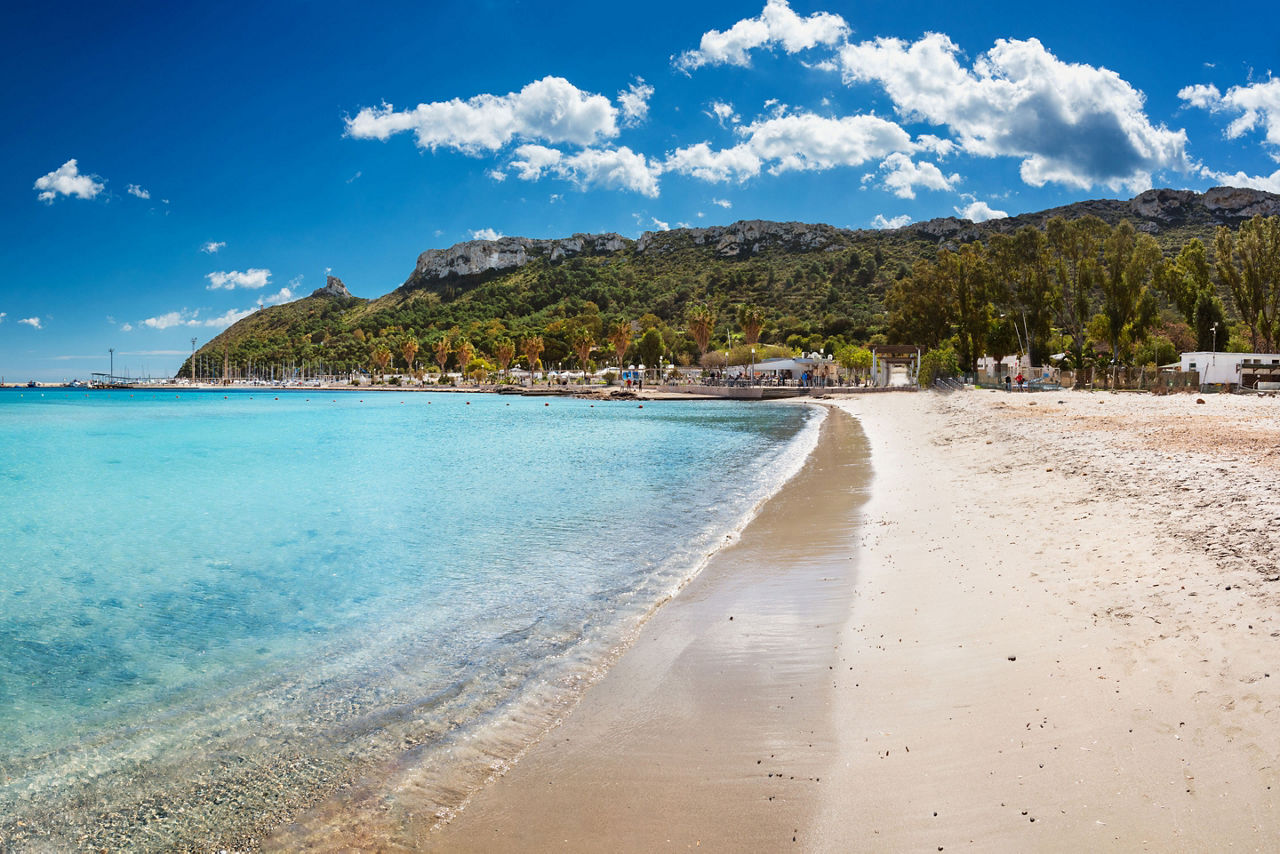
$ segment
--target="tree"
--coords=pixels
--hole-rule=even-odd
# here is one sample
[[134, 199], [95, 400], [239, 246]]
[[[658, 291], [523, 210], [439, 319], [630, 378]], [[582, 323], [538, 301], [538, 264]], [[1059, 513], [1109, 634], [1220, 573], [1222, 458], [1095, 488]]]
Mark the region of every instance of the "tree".
[[1069, 333], [1077, 367], [1083, 365], [1086, 328], [1093, 315], [1094, 293], [1099, 275], [1099, 252], [1103, 239], [1111, 232], [1107, 224], [1096, 216], [1089, 215], [1075, 220], [1053, 217], [1046, 225], [1050, 256], [1050, 266], [1060, 298], [1058, 303], [1060, 324]]
[[528, 361], [531, 386], [533, 382], [533, 374], [537, 369], [539, 357], [544, 348], [544, 343], [541, 336], [529, 336], [524, 339], [522, 346], [522, 350]]
[[620, 320], [609, 327], [608, 337], [615, 350], [618, 365], [620, 372], [631, 338], [632, 332], [630, 324], [625, 321]]
[[515, 344], [510, 338], [502, 337], [495, 342], [494, 349], [494, 355], [498, 366], [503, 373], [506, 373], [515, 355]]
[[1229, 330], [1223, 305], [1218, 296], [1210, 290], [1203, 291], [1195, 304], [1193, 325], [1196, 335], [1196, 349], [1201, 352], [1215, 352], [1220, 348], [1225, 349], [1229, 342]]
[[[998, 233], [991, 237], [988, 249], [993, 278], [992, 300], [1008, 315], [1008, 328], [994, 333], [998, 340], [1005, 341], [1000, 336], [1012, 333], [1015, 340], [1027, 338], [1023, 343], [1033, 364], [1042, 364], [1048, 354], [1047, 342], [1052, 330], [1052, 315], [1060, 296], [1050, 272], [1048, 242], [1044, 233], [1032, 226], [1023, 226], [1012, 237]], [[1014, 350], [1005, 347], [1000, 355], [1006, 355]]]
[[1163, 290], [1170, 301], [1182, 315], [1188, 325], [1195, 326], [1196, 307], [1202, 296], [1212, 290], [1211, 269], [1207, 259], [1205, 246], [1199, 238], [1193, 238], [1183, 246], [1176, 259], [1168, 270], [1163, 283]]
[[650, 367], [656, 367], [664, 348], [662, 337], [659, 329], [651, 327], [645, 331], [637, 345], [638, 355], [642, 362]]
[[595, 339], [589, 330], [584, 327], [577, 327], [570, 334], [570, 344], [573, 349], [583, 371], [583, 383], [587, 382], [586, 376], [589, 369], [590, 354], [595, 346]]
[[371, 354], [372, 360], [380, 375], [385, 373], [388, 365], [392, 359], [392, 351], [384, 344], [377, 344], [373, 349]]
[[688, 329], [699, 350], [699, 355], [705, 354], [708, 348], [710, 338], [716, 322], [716, 315], [714, 309], [704, 303], [691, 305], [687, 311]]
[[452, 352], [452, 343], [450, 337], [446, 334], [437, 339], [433, 347], [434, 357], [443, 375], [450, 353]]
[[467, 378], [467, 370], [475, 351], [473, 346], [468, 340], [464, 339], [457, 344], [456, 351], [460, 371], [464, 382]]
[[745, 342], [750, 346], [757, 344], [765, 321], [765, 311], [757, 305], [744, 304], [738, 308], [738, 323], [742, 330]]
[[1280, 217], [1255, 217], [1240, 227], [1238, 234], [1234, 235], [1225, 227], [1219, 227], [1215, 238], [1216, 264], [1220, 280], [1226, 284], [1241, 320], [1249, 327], [1254, 352], [1272, 352], [1277, 339], [1277, 326], [1280, 321]]
[[950, 335], [952, 315], [950, 302], [944, 297], [946, 289], [935, 265], [920, 259], [913, 267], [911, 276], [896, 282], [889, 289], [885, 303], [888, 310], [889, 336], [893, 342], [921, 346], [927, 349], [936, 347]]
[[418, 341], [412, 337], [408, 337], [401, 343], [401, 352], [405, 360], [410, 375], [415, 376], [414, 362], [419, 349]]
[[1103, 310], [1108, 322], [1108, 336], [1114, 358], [1120, 360], [1125, 351], [1122, 346], [1125, 339], [1135, 341], [1142, 337], [1155, 315], [1155, 302], [1150, 290], [1151, 284], [1159, 280], [1164, 265], [1160, 247], [1150, 235], [1137, 233], [1130, 221], [1122, 220], [1104, 242], [1101, 288], [1103, 299]]
[[836, 361], [859, 380], [870, 370], [873, 360], [873, 355], [869, 349], [852, 345], [847, 345], [836, 351], [835, 356]]
[[982, 245], [977, 243], [963, 245], [959, 252], [942, 251], [938, 254], [938, 273], [945, 286], [954, 315], [957, 331], [959, 363], [965, 371], [974, 371], [979, 357], [984, 347], [990, 320], [989, 294], [991, 287], [991, 276]]

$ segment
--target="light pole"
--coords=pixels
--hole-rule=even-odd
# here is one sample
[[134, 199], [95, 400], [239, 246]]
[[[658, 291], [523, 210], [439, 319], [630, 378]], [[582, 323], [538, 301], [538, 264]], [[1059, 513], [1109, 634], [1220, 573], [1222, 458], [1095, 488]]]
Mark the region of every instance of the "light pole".
[[755, 381], [754, 372], [755, 348], [753, 345], [750, 349], [751, 358], [749, 383], [753, 386]]
[[109, 383], [114, 383], [114, 348], [109, 348], [110, 359], [109, 378]]
[[194, 385], [196, 381], [196, 369], [195, 350], [197, 341], [197, 337], [192, 337], [191, 340], [192, 349], [191, 370], [191, 376], [192, 384]]

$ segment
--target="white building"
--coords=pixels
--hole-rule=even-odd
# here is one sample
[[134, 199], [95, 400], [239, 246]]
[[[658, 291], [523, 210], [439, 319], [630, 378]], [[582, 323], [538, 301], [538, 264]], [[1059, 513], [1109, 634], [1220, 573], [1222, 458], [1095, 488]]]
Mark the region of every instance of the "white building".
[[1190, 352], [1181, 354], [1179, 370], [1199, 372], [1201, 384], [1232, 384], [1249, 388], [1257, 388], [1259, 383], [1274, 383], [1280, 380], [1280, 354], [1205, 352]]

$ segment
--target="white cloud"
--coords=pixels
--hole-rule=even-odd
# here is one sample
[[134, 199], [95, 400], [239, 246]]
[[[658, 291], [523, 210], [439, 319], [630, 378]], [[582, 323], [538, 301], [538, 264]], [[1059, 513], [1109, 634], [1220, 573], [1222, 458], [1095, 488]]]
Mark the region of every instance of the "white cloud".
[[957, 146], [952, 140], [943, 138], [930, 134], [921, 134], [916, 139], [916, 144], [920, 150], [930, 152], [940, 157], [945, 157], [955, 152]]
[[491, 228], [485, 228], [477, 230], [470, 231], [471, 239], [474, 240], [495, 241], [504, 236], [501, 233]]
[[1280, 169], [1267, 176], [1251, 176], [1241, 170], [1233, 174], [1209, 169], [1202, 167], [1200, 171], [1203, 176], [1211, 179], [1224, 186], [1257, 189], [1273, 193], [1280, 194]]
[[184, 312], [172, 311], [159, 316], [147, 318], [141, 321], [142, 325], [155, 329], [161, 330], [176, 326], [187, 324], [187, 321], [184, 317]]
[[1185, 131], [1153, 125], [1144, 112], [1144, 96], [1114, 72], [1104, 68], [1061, 62], [1037, 40], [1000, 40], [967, 69], [958, 62], [959, 48], [944, 34], [930, 33], [911, 45], [893, 37], [844, 46], [840, 51], [845, 83], [872, 82], [881, 84], [902, 116], [912, 122], [927, 122], [949, 128], [964, 151], [979, 156], [1006, 156], [1022, 158], [1021, 175], [1026, 183], [1039, 187], [1050, 181], [1082, 189], [1098, 185], [1137, 192], [1151, 187], [1151, 173], [1165, 169], [1190, 170]]
[[654, 88], [650, 85], [645, 84], [643, 78], [637, 77], [629, 88], [618, 93], [617, 100], [622, 112], [622, 125], [628, 127], [638, 125], [647, 117], [649, 106], [648, 102], [654, 93]]
[[1240, 113], [1226, 128], [1226, 137], [1234, 139], [1260, 126], [1265, 129], [1265, 140], [1270, 145], [1280, 147], [1280, 78], [1271, 78], [1266, 81], [1245, 86], [1232, 86], [1224, 96], [1216, 86], [1201, 84], [1186, 87], [1178, 92], [1178, 97], [1190, 105], [1216, 112]]
[[185, 309], [170, 312], [140, 321], [140, 325], [153, 329], [162, 330], [178, 326], [212, 328], [224, 328], [253, 313], [257, 308], [249, 309], [231, 309], [214, 318], [201, 319], [198, 311], [189, 311]]
[[225, 241], [209, 241], [202, 245], [201, 251], [207, 254], [215, 254], [220, 250], [226, 246]]
[[351, 184], [362, 176], [362, 170], [357, 170], [350, 178], [346, 179], [345, 184]]
[[657, 175], [661, 168], [650, 165], [644, 156], [624, 146], [614, 149], [586, 149], [570, 156], [558, 150], [539, 145], [530, 144], [517, 147], [511, 166], [522, 180], [534, 181], [548, 173], [577, 184], [580, 188], [595, 187], [630, 190], [650, 197], [658, 196]]
[[239, 271], [213, 272], [206, 275], [210, 283], [206, 289], [211, 290], [223, 289], [232, 290], [236, 288], [249, 289], [260, 289], [269, 284], [271, 273], [270, 269], [251, 268], [243, 272]]
[[133, 331], [134, 327], [131, 323], [126, 322], [126, 323], [121, 324], [120, 329], [124, 332], [129, 332]]
[[501, 170], [496, 168], [488, 171], [487, 174], [493, 180], [500, 183], [506, 180], [507, 174]]
[[3, 323], [6, 317], [7, 317], [7, 313], [3, 312], [0, 312], [0, 323]]
[[420, 104], [412, 110], [397, 111], [390, 105], [362, 109], [355, 117], [346, 119], [346, 133], [353, 138], [385, 140], [396, 133], [413, 131], [420, 147], [433, 150], [442, 146], [471, 154], [500, 149], [516, 138], [586, 146], [618, 135], [617, 110], [606, 97], [581, 90], [563, 78], [549, 76], [528, 84], [518, 92], [503, 95], [481, 94], [465, 101], [455, 98], [449, 101]]
[[886, 218], [883, 214], [877, 214], [872, 221], [872, 228], [879, 230], [887, 230], [900, 228], [909, 224], [912, 220], [911, 216], [904, 214], [890, 218]]
[[126, 186], [129, 194], [142, 199], [150, 199], [151, 195], [149, 191], [136, 184], [130, 184]]
[[726, 127], [732, 124], [739, 124], [740, 118], [731, 103], [715, 101], [711, 105], [711, 113], [717, 120], [722, 127]]
[[38, 330], [42, 328], [42, 323], [39, 317], [31, 317], [29, 318], [24, 318], [17, 321], [20, 324], [24, 324]]
[[189, 326], [202, 326], [208, 328], [225, 328], [254, 313], [255, 309], [248, 309], [240, 310], [232, 309], [219, 316], [214, 318], [210, 318], [199, 322], [193, 321], [186, 324]]
[[293, 300], [295, 295], [293, 290], [288, 287], [282, 287], [281, 290], [264, 298], [263, 302], [267, 305], [276, 305], [285, 303]]
[[990, 220], [1008, 218], [1007, 212], [991, 208], [987, 202], [968, 197], [972, 199], [969, 204], [963, 207], [957, 206], [953, 208], [959, 216], [975, 223], [980, 223]]
[[37, 179], [34, 184], [34, 189], [39, 190], [38, 199], [51, 204], [59, 195], [74, 196], [84, 199], [93, 199], [104, 189], [105, 185], [97, 180], [97, 176], [79, 174], [77, 160], [73, 158], [65, 162], [61, 167]]
[[652, 225], [660, 231], [669, 231], [670, 229], [669, 223], [659, 220], [655, 217], [651, 217]]
[[673, 58], [674, 65], [687, 72], [705, 65], [725, 64], [747, 66], [750, 62], [749, 52], [759, 48], [770, 48], [779, 44], [787, 54], [793, 54], [820, 45], [835, 45], [844, 40], [851, 31], [841, 16], [821, 11], [803, 19], [793, 11], [785, 0], [768, 0], [759, 17], [740, 20], [727, 31], [711, 30], [703, 35], [698, 49], [687, 51]]
[[755, 176], [766, 163], [771, 174], [801, 170], [823, 170], [839, 166], [851, 166], [884, 157], [892, 152], [915, 150], [910, 135], [895, 123], [870, 115], [829, 118], [811, 114], [779, 116], [740, 127], [737, 131], [745, 140], [732, 148], [715, 151], [705, 142], [677, 150], [668, 156], [664, 169], [715, 182], [735, 180], [742, 181]]
[[896, 152], [889, 155], [881, 164], [881, 169], [886, 172], [883, 182], [884, 187], [900, 198], [914, 199], [916, 186], [934, 190], [951, 190], [960, 179], [959, 174], [945, 175], [934, 163], [916, 163], [907, 155], [900, 152]]
[[664, 170], [692, 176], [708, 182], [726, 182], [732, 180], [742, 181], [759, 174], [762, 166], [761, 159], [744, 144], [721, 150], [712, 150], [708, 143], [703, 142], [677, 150], [669, 155], [663, 165]]
[[710, 203], [721, 207], [725, 209], [729, 209], [732, 208], [732, 204], [730, 200], [713, 198]]

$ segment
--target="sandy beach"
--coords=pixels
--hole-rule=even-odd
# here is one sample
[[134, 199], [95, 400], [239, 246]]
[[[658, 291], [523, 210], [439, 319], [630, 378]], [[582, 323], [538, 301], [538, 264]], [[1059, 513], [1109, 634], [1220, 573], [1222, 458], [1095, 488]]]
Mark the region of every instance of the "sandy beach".
[[[1030, 395], [966, 392], [857, 398], [837, 404], [858, 420], [830, 417], [816, 455], [732, 546], [654, 618], [602, 681], [504, 777], [475, 795], [450, 825], [403, 839], [406, 847], [440, 850], [955, 850], [1271, 850], [1280, 836], [1277, 808], [1280, 673], [1272, 674], [1280, 629], [1280, 571], [1274, 564], [1278, 508], [1269, 494], [1280, 427], [1275, 400], [1071, 392]], [[863, 441], [875, 469], [869, 498], [863, 502]]]

